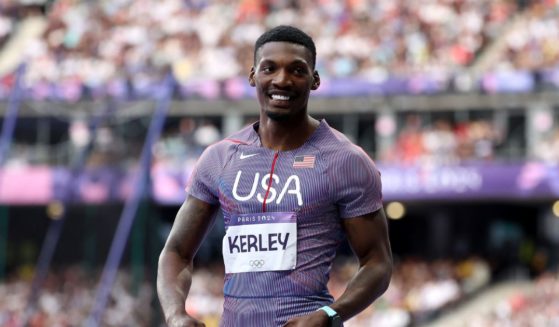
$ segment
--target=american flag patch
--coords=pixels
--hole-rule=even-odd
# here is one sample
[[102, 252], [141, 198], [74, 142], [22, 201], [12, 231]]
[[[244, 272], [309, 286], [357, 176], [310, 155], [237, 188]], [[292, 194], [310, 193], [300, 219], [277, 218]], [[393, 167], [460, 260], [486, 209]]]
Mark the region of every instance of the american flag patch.
[[303, 156], [296, 156], [294, 160], [293, 167], [294, 168], [314, 168], [315, 162], [315, 156], [313, 155], [305, 155]]

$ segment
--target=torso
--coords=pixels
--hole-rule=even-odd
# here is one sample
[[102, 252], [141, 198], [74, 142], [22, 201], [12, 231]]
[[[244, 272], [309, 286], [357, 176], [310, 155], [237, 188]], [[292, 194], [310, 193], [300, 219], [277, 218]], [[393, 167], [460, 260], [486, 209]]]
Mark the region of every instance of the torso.
[[[322, 121], [310, 138], [300, 147], [294, 150], [277, 152], [263, 147], [252, 125], [214, 146], [199, 165], [206, 163], [212, 167], [204, 167], [209, 186], [207, 192], [200, 192], [197, 187], [193, 187], [193, 195], [207, 201], [218, 201], [222, 209], [226, 230], [233, 224], [232, 219], [237, 219], [238, 215], [282, 212], [295, 214], [297, 223], [297, 243], [295, 269], [283, 270], [235, 273], [226, 274], [224, 288], [225, 299], [223, 326], [234, 326], [256, 314], [251, 310], [244, 312], [238, 301], [261, 301], [268, 298], [282, 299], [278, 304], [259, 307], [259, 315], [274, 318], [279, 326], [293, 315], [295, 306], [304, 312], [313, 311], [333, 300], [327, 289], [329, 273], [337, 248], [344, 238], [339, 208], [336, 202], [336, 185], [342, 185], [347, 179], [339, 172], [355, 167], [342, 167], [348, 152], [354, 151], [354, 146], [345, 137]], [[257, 259], [260, 248], [252, 247], [249, 254]], [[273, 175], [272, 182], [268, 190], [269, 177]], [[205, 193], [212, 193], [210, 198]]]

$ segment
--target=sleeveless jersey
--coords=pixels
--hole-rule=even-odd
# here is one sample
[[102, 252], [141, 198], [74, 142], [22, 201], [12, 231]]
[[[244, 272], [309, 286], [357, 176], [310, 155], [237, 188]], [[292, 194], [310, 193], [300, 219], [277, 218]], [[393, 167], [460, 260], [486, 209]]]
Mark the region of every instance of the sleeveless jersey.
[[[189, 195], [208, 203], [220, 205], [223, 213], [225, 228], [231, 228], [237, 215], [286, 212], [294, 213], [297, 225], [296, 265], [294, 269], [274, 271], [227, 273], [224, 282], [225, 305], [220, 326], [281, 326], [291, 317], [304, 315], [332, 302], [332, 298], [327, 289], [330, 269], [338, 246], [344, 239], [341, 220], [371, 213], [381, 208], [382, 202], [380, 174], [372, 161], [364, 151], [322, 120], [319, 126], [302, 146], [294, 150], [277, 152], [262, 146], [257, 131], [258, 123], [246, 127], [230, 137], [208, 147], [198, 161], [186, 189]], [[270, 244], [248, 247], [237, 238], [231, 238], [227, 241], [233, 250], [245, 249], [256, 256], [259, 250], [269, 250]]]

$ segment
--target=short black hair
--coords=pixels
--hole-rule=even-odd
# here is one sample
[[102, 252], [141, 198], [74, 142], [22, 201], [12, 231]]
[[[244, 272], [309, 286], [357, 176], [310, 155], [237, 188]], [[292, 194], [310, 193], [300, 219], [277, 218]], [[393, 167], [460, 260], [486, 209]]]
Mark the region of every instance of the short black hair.
[[265, 44], [269, 42], [287, 42], [301, 45], [308, 49], [311, 53], [312, 57], [312, 67], [314, 68], [316, 61], [316, 48], [313, 39], [307, 34], [301, 30], [295, 27], [291, 26], [284, 25], [280, 25], [273, 28], [267, 31], [258, 38], [255, 43], [254, 50], [254, 63], [256, 66], [256, 59], [258, 50]]

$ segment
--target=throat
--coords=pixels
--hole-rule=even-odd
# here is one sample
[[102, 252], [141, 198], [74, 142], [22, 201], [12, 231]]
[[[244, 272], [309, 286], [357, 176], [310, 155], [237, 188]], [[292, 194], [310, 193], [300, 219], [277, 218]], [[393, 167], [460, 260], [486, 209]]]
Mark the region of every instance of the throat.
[[291, 122], [287, 123], [279, 122], [271, 120], [261, 121], [257, 130], [262, 146], [277, 151], [288, 151], [296, 149], [302, 146], [312, 135], [318, 127], [320, 123], [316, 120], [309, 117], [310, 119], [301, 123], [295, 124]]

